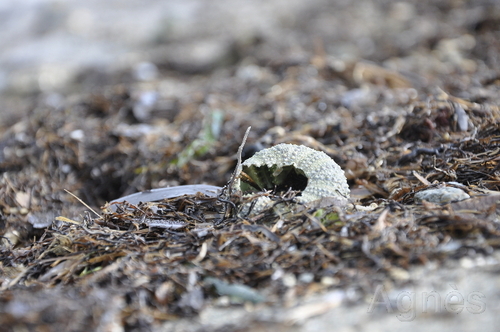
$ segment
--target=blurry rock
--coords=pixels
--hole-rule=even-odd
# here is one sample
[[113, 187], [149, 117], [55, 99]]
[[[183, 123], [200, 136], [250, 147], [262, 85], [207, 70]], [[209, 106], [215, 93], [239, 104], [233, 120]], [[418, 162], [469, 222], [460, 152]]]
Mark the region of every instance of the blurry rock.
[[133, 112], [134, 116], [138, 121], [143, 122], [147, 121], [151, 117], [150, 113], [151, 113], [158, 99], [158, 93], [154, 91], [147, 91], [142, 93], [141, 93], [138, 99], [133, 108]]
[[460, 189], [452, 187], [442, 187], [444, 188], [430, 189], [421, 191], [415, 194], [414, 199], [415, 203], [421, 203], [422, 201], [426, 201], [437, 204], [445, 204], [451, 202], [459, 201], [470, 198], [470, 196]]
[[457, 126], [458, 131], [467, 131], [468, 127], [469, 118], [464, 109], [460, 104], [456, 103], [455, 102], [454, 107], [456, 120]]
[[226, 295], [238, 300], [243, 301], [247, 301], [255, 303], [260, 303], [266, 301], [265, 295], [264, 296], [254, 289], [248, 286], [239, 284], [230, 284], [221, 280], [214, 278], [209, 277], [205, 279], [205, 283], [207, 286], [211, 285], [215, 286], [217, 293], [222, 296]]
[[266, 72], [266, 68], [261, 67], [253, 64], [248, 65], [241, 66], [237, 69], [236, 73], [236, 77], [247, 82], [258, 82], [262, 80], [266, 75], [270, 74]]
[[149, 134], [154, 131], [154, 126], [149, 125], [147, 124], [143, 124], [129, 125], [124, 123], [120, 123], [114, 128], [113, 133], [118, 136], [121, 137], [121, 136], [136, 139], [138, 139], [143, 136]]
[[150, 62], [139, 62], [133, 69], [133, 77], [140, 81], [150, 81], [155, 79], [158, 77], [159, 73], [158, 69], [156, 65]]
[[155, 59], [160, 63], [164, 63], [172, 69], [187, 73], [193, 73], [209, 71], [221, 65], [234, 63], [232, 52], [232, 44], [224, 40], [209, 39], [211, 40], [196, 40], [192, 42], [184, 44], [168, 45], [168, 47], [161, 49], [154, 54]]
[[341, 100], [342, 105], [348, 109], [358, 108], [364, 106], [374, 103], [375, 99], [374, 93], [373, 95], [368, 88], [358, 88], [347, 91], [342, 97]]

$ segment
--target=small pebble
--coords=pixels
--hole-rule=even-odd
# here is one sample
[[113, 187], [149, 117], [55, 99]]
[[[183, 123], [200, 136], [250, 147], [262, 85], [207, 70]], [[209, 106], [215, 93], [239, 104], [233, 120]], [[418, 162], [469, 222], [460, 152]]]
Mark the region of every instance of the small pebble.
[[321, 279], [320, 283], [325, 286], [331, 286], [339, 284], [340, 280], [337, 278], [332, 277], [328, 276], [323, 276]]
[[425, 200], [426, 201], [437, 204], [444, 204], [452, 202], [459, 201], [470, 198], [470, 196], [462, 190], [457, 188], [451, 187], [442, 187], [444, 188], [430, 189], [422, 191], [415, 194], [414, 199], [415, 203], [420, 203]]
[[74, 129], [71, 133], [70, 131], [70, 138], [74, 139], [74, 140], [82, 142], [84, 140], [85, 136], [85, 134], [83, 130], [79, 129], [75, 130]]
[[159, 75], [159, 71], [156, 65], [150, 62], [139, 62], [133, 69], [133, 74], [135, 79], [142, 81], [150, 81], [156, 79]]
[[297, 284], [297, 280], [294, 274], [288, 273], [284, 275], [282, 279], [283, 285], [290, 288], [295, 286]]
[[303, 283], [310, 283], [314, 281], [314, 274], [310, 273], [301, 273], [299, 276], [298, 280]]

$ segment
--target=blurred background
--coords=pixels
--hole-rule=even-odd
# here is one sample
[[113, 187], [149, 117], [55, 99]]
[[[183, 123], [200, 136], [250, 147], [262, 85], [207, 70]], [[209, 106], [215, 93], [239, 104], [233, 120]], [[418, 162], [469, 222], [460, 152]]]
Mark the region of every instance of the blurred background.
[[[15, 122], [20, 110], [27, 110], [34, 101], [30, 99], [41, 94], [57, 103], [57, 93], [92, 89], [114, 81], [126, 82], [127, 78], [146, 80], [155, 78], [159, 69], [171, 69], [190, 74], [208, 72], [216, 67], [239, 63], [246, 57], [274, 60], [285, 57], [301, 60], [308, 54], [322, 52], [340, 61], [366, 59], [386, 64], [396, 69], [411, 71], [418, 64], [420, 72], [431, 65], [428, 57], [431, 52], [440, 53], [438, 58], [446, 63], [444, 70], [452, 70], [457, 64], [467, 70], [476, 70], [477, 64], [462, 59], [480, 46], [471, 34], [498, 23], [499, 7], [496, 0], [456, 1], [380, 1], [317, 0], [305, 1], [291, 0], [251, 1], [151, 0], [147, 2], [130, 0], [86, 1], [23, 0], [3, 0], [0, 4], [0, 86], [2, 119], [0, 125], [4, 126]], [[418, 63], [403, 63], [392, 57], [418, 57]], [[484, 59], [492, 55], [482, 54]], [[489, 41], [498, 44], [498, 39]]]

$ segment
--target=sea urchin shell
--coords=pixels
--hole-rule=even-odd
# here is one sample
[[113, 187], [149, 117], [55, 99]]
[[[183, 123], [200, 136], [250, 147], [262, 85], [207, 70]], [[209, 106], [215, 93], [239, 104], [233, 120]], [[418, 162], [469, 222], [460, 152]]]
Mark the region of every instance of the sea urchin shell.
[[314, 150], [305, 146], [288, 144], [280, 144], [271, 148], [262, 150], [257, 153], [242, 164], [242, 174], [236, 182], [236, 189], [241, 191], [244, 195], [264, 190], [285, 191], [289, 189], [301, 191], [296, 197], [297, 202], [307, 203], [327, 197], [336, 197], [348, 200], [350, 193], [344, 172], [330, 157], [323, 152]]

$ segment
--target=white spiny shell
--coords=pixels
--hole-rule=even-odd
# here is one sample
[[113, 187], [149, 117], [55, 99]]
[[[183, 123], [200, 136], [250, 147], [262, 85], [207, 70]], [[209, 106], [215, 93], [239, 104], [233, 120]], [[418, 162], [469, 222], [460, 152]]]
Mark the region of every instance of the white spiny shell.
[[[294, 172], [296, 181], [300, 177], [307, 179], [307, 183], [300, 193], [296, 198], [298, 202], [306, 203], [327, 197], [336, 197], [348, 199], [350, 196], [350, 192], [344, 172], [329, 156], [322, 152], [303, 146], [288, 144], [280, 144], [271, 148], [262, 150], [258, 152], [242, 164], [242, 170], [246, 174], [254, 181], [258, 188], [253, 189], [273, 189], [272, 186], [292, 186], [290, 178], [286, 175]], [[236, 183], [236, 189], [242, 191], [245, 195], [252, 186], [245, 182], [240, 178]]]

